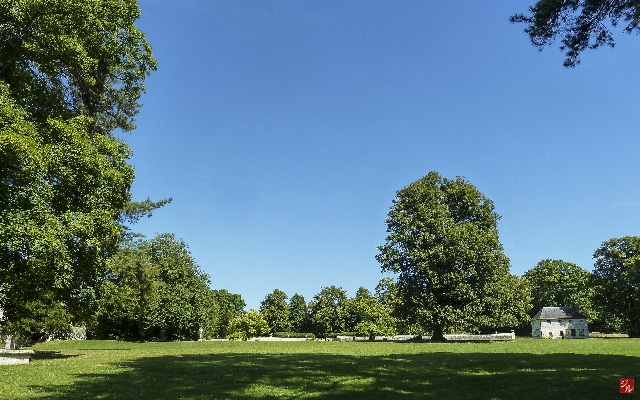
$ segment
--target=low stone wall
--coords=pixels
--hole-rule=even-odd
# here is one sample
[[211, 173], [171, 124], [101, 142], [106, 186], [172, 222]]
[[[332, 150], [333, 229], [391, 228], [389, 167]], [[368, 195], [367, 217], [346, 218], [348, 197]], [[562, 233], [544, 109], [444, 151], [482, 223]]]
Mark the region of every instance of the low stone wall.
[[616, 333], [608, 334], [597, 332], [592, 332], [588, 335], [593, 338], [628, 338], [629, 336], [628, 334], [624, 334]]
[[448, 335], [444, 335], [448, 341], [502, 341], [515, 340], [515, 333], [512, 332], [510, 333], [481, 334], [462, 334]]
[[[445, 334], [444, 336], [447, 341], [502, 341], [515, 340], [515, 333], [511, 332], [511, 333], [479, 334]], [[420, 340], [430, 340], [432, 336], [426, 335], [419, 336], [413, 335], [398, 335], [394, 336], [375, 336], [374, 341], [397, 341]], [[368, 341], [369, 337], [353, 336], [336, 336], [341, 341]]]
[[29, 363], [30, 359], [34, 354], [34, 350], [12, 350], [0, 349], [0, 365], [26, 364]]

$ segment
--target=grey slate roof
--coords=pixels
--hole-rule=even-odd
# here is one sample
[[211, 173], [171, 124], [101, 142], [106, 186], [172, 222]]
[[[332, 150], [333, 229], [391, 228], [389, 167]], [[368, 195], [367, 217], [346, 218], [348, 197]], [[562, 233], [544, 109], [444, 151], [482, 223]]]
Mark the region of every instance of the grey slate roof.
[[577, 308], [571, 307], [543, 307], [539, 312], [534, 315], [533, 319], [586, 319], [586, 316], [580, 313]]

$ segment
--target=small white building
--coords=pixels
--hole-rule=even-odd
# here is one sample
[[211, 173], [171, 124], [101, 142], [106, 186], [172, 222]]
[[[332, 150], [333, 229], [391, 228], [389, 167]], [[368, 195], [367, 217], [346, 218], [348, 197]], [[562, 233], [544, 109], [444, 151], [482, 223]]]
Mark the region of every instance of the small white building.
[[572, 307], [543, 307], [532, 319], [532, 337], [538, 339], [542, 338], [557, 339], [581, 339], [589, 337], [587, 321], [586, 317], [577, 310], [579, 309]]

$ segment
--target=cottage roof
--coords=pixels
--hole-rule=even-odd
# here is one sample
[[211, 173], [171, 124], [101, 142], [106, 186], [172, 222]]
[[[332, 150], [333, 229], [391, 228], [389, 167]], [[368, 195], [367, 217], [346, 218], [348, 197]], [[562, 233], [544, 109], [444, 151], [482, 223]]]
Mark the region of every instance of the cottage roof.
[[543, 307], [539, 312], [534, 315], [533, 319], [586, 319], [586, 316], [580, 313], [577, 308], [571, 307]]

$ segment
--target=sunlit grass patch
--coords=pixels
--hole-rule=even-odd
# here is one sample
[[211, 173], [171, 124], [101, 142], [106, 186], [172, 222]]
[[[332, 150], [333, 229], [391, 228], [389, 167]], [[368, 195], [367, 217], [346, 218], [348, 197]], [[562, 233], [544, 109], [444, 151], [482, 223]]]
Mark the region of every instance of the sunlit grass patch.
[[0, 398], [37, 399], [76, 399], [97, 398], [120, 399], [173, 399], [260, 399], [271, 398], [294, 399], [377, 399], [381, 398], [424, 399], [460, 398], [471, 399], [538, 399], [541, 392], [554, 397], [608, 398], [616, 394], [619, 377], [640, 377], [640, 341], [633, 339], [592, 339], [580, 341], [539, 341], [522, 339], [506, 343], [484, 343], [300, 342], [210, 342], [172, 343], [76, 342], [49, 342], [34, 346], [37, 355], [29, 365], [0, 367]]

